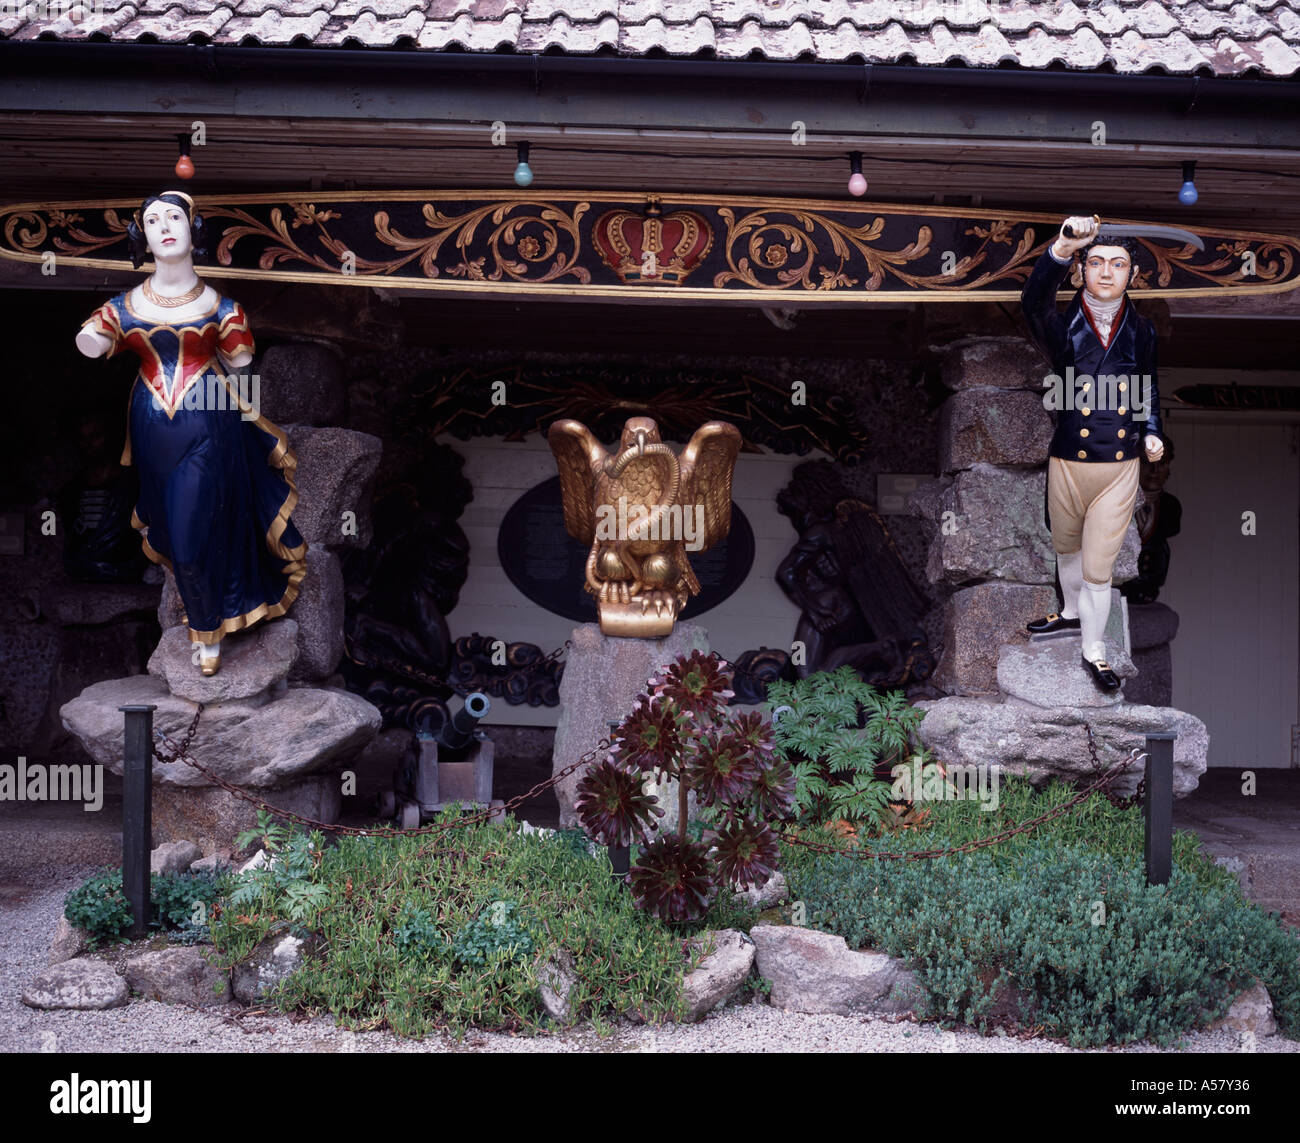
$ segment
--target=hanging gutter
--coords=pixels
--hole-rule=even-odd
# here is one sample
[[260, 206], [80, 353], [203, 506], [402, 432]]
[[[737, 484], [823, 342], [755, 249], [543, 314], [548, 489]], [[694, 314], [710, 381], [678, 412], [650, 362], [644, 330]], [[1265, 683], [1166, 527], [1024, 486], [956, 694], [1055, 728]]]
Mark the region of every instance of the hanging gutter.
[[139, 76], [142, 70], [170, 69], [219, 83], [249, 69], [301, 76], [314, 74], [352, 83], [365, 79], [383, 85], [396, 77], [475, 73], [517, 77], [534, 86], [551, 77], [650, 78], [681, 81], [714, 80], [857, 86], [867, 91], [877, 88], [944, 88], [960, 91], [1142, 97], [1180, 102], [1186, 112], [1210, 103], [1271, 106], [1300, 104], [1300, 81], [1060, 71], [1034, 71], [1015, 68], [942, 67], [783, 61], [654, 58], [593, 55], [446, 52], [386, 49], [295, 48], [93, 42], [0, 40], [0, 71], [10, 74], [75, 69]]

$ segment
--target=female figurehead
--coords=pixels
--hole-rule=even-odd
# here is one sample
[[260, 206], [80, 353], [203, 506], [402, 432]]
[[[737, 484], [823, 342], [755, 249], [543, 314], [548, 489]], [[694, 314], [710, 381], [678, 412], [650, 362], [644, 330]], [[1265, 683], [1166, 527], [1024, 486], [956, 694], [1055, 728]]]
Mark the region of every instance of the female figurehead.
[[205, 254], [204, 223], [188, 194], [172, 190], [144, 200], [127, 231], [134, 266], [153, 258], [154, 272], [140, 284], [106, 302], [85, 322], [75, 342], [88, 358], [131, 350], [141, 364], [128, 401], [128, 439], [121, 463], [137, 465], [141, 494], [131, 523], [140, 531], [145, 555], [172, 570], [203, 675], [217, 672], [223, 636], [287, 612], [306, 572], [306, 545], [290, 518], [298, 498], [294, 478], [296, 458], [283, 431], [260, 415], [248, 396], [256, 390], [241, 373], [252, 361], [254, 345], [243, 308], [196, 276], [193, 256]]

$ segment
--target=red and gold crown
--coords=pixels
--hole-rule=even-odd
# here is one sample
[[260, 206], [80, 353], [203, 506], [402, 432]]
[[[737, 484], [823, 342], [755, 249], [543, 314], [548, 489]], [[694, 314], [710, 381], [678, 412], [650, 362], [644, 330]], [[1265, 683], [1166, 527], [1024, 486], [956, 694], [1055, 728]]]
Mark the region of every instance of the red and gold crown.
[[712, 228], [705, 217], [695, 212], [684, 210], [663, 214], [657, 196], [649, 196], [643, 215], [625, 209], [606, 212], [593, 223], [592, 242], [602, 259], [624, 284], [681, 285], [708, 253], [713, 243]]

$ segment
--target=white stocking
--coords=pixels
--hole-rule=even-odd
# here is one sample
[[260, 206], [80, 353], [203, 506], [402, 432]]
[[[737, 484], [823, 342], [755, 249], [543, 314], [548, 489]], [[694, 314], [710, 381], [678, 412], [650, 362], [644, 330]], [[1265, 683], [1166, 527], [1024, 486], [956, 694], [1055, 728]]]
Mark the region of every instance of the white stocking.
[[1082, 554], [1081, 550], [1071, 553], [1057, 553], [1057, 569], [1063, 596], [1063, 602], [1060, 614], [1064, 618], [1072, 619], [1079, 618], [1079, 598], [1083, 585]]
[[1109, 614], [1111, 601], [1111, 582], [1109, 578], [1105, 583], [1098, 584], [1083, 580], [1083, 589], [1079, 595], [1079, 609], [1081, 625], [1082, 656], [1092, 662], [1106, 659], [1104, 633]]

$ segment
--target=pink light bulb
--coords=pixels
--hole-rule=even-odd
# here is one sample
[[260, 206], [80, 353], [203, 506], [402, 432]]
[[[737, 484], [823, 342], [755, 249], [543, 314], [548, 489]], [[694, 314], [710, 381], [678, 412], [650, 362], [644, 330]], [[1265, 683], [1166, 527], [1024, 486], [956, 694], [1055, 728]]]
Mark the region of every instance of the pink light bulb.
[[865, 177], [861, 172], [853, 173], [848, 182], [848, 189], [851, 194], [859, 198], [866, 193], [868, 187], [868, 183]]

